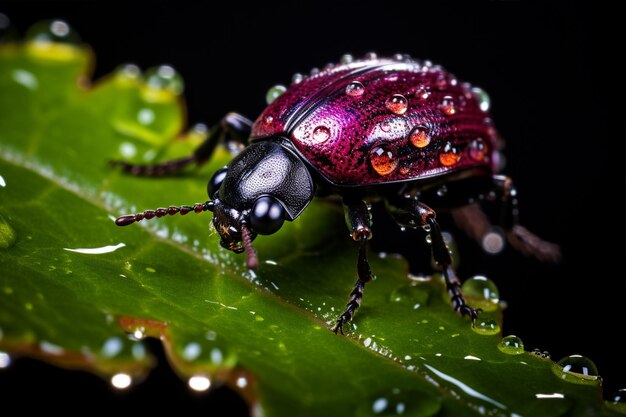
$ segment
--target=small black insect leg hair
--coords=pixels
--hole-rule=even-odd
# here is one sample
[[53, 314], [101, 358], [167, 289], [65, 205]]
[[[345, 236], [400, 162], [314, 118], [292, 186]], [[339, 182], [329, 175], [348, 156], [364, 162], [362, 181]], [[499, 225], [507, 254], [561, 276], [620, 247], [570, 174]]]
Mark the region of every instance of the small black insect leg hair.
[[146, 210], [141, 213], [126, 215], [118, 217], [115, 221], [116, 226], [126, 226], [145, 219], [159, 218], [168, 215], [174, 215], [176, 214], [185, 215], [190, 212], [201, 213], [205, 211], [213, 211], [214, 203], [211, 201], [207, 201], [203, 203], [196, 203], [192, 206], [187, 205], [179, 206], [170, 206], [167, 208], [158, 208], [155, 210]]

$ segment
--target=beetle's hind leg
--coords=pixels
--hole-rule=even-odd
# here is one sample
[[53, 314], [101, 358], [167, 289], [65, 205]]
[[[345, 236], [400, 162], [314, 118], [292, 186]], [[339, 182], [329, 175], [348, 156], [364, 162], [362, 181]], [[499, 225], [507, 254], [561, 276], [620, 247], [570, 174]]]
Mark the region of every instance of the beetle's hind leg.
[[[544, 262], [558, 262], [561, 255], [559, 246], [543, 240], [518, 223], [518, 207], [517, 192], [510, 177], [495, 175], [490, 183], [484, 185], [482, 189], [475, 190], [476, 195], [491, 193], [494, 200], [498, 200], [501, 207], [501, 215], [500, 224], [505, 231], [507, 240], [511, 246], [520, 252], [528, 256], [532, 256]], [[491, 223], [479, 206], [475, 203], [452, 209], [452, 214], [456, 224], [471, 237], [483, 245], [488, 252], [497, 253], [502, 249], [504, 242], [499, 242], [495, 248], [487, 248], [490, 243], [489, 234], [492, 228]]]
[[350, 321], [361, 304], [366, 283], [372, 280], [371, 269], [366, 255], [367, 240], [371, 238], [371, 216], [367, 204], [361, 200], [344, 200], [344, 207], [346, 214], [346, 220], [351, 231], [351, 235], [354, 240], [359, 242], [359, 251], [357, 263], [357, 267], [358, 277], [350, 294], [345, 311], [341, 314], [332, 330], [336, 333], [343, 333], [343, 326], [346, 322]]
[[186, 167], [193, 164], [200, 166], [206, 162], [211, 156], [220, 141], [226, 142], [231, 149], [242, 147], [246, 142], [250, 134], [252, 126], [252, 121], [241, 115], [236, 113], [229, 113], [223, 117], [220, 123], [212, 127], [209, 131], [206, 140], [189, 156], [174, 160], [166, 161], [154, 164], [142, 165], [120, 160], [114, 160], [110, 161], [111, 166], [120, 167], [123, 172], [133, 175], [140, 176], [165, 176], [174, 174], [180, 171]]
[[461, 291], [461, 284], [452, 266], [452, 259], [449, 250], [446, 245], [440, 228], [436, 218], [436, 212], [426, 205], [411, 197], [406, 198], [402, 198], [389, 204], [388, 208], [390, 213], [399, 225], [412, 228], [423, 227], [428, 229], [431, 236], [432, 255], [435, 262], [442, 270], [447, 290], [454, 310], [463, 316], [469, 316], [473, 323], [474, 323], [481, 309], [475, 309], [467, 305]]

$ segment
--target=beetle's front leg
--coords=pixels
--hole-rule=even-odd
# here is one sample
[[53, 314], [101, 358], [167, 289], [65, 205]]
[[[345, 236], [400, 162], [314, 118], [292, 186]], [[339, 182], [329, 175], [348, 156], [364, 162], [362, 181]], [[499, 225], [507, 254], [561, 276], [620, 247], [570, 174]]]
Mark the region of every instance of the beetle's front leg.
[[121, 168], [123, 172], [137, 176], [165, 176], [177, 173], [191, 164], [202, 165], [210, 158], [219, 142], [222, 141], [229, 143], [245, 144], [250, 134], [252, 126], [252, 121], [243, 116], [236, 113], [230, 113], [223, 117], [220, 123], [209, 130], [206, 140], [194, 151], [192, 155], [178, 159], [153, 164], [145, 165], [136, 164], [120, 160], [111, 160], [110, 164]]
[[361, 200], [356, 200], [344, 199], [344, 208], [346, 216], [346, 221], [350, 229], [352, 238], [359, 243], [359, 253], [357, 263], [357, 267], [358, 277], [350, 294], [349, 300], [345, 310], [337, 320], [336, 324], [332, 329], [335, 333], [340, 332], [343, 334], [343, 324], [351, 320], [362, 301], [365, 284], [372, 279], [371, 269], [366, 254], [367, 240], [371, 238], [371, 216], [367, 204]]
[[436, 213], [431, 208], [424, 204], [413, 198], [401, 198], [389, 204], [388, 208], [391, 214], [399, 225], [412, 228], [423, 227], [428, 229], [431, 236], [432, 255], [435, 262], [442, 270], [444, 277], [448, 293], [454, 310], [463, 316], [468, 315], [474, 323], [480, 310], [468, 306], [465, 301], [461, 291], [461, 284], [452, 266], [452, 258], [443, 238], [439, 225], [436, 219]]

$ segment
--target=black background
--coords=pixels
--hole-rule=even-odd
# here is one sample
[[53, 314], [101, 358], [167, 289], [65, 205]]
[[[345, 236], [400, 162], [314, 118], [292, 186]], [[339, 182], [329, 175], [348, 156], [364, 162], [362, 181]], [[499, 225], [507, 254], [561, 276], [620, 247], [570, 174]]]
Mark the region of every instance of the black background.
[[[504, 333], [521, 336], [527, 349], [549, 350], [555, 360], [575, 352], [593, 358], [604, 380], [607, 393], [626, 386], [623, 344], [614, 339], [626, 329], [624, 310], [626, 282], [623, 266], [625, 251], [624, 117], [622, 69], [612, 64], [612, 54], [623, 53], [623, 46], [613, 50], [611, 27], [602, 10], [571, 4], [542, 5], [515, 1], [465, 2], [459, 4], [411, 2], [410, 8], [398, 2], [386, 1], [378, 3], [358, 2], [276, 6], [261, 2], [250, 8], [234, 2], [219, 5], [223, 11], [183, 2], [122, 3], [106, 2], [3, 2], [0, 12], [7, 14], [22, 35], [31, 24], [47, 17], [66, 19], [96, 52], [95, 79], [111, 71], [120, 63], [133, 62], [143, 69], [164, 63], [171, 64], [185, 77], [189, 122], [215, 123], [227, 111], [237, 111], [254, 118], [263, 110], [266, 90], [275, 83], [289, 84], [293, 72], [305, 72], [350, 52], [357, 56], [373, 50], [382, 55], [403, 52], [441, 64], [460, 78], [484, 88], [491, 96], [494, 121], [507, 142], [505, 173], [515, 178], [520, 196], [522, 223], [537, 234], [562, 246], [564, 258], [560, 266], [543, 265], [510, 250], [496, 257], [483, 254], [474, 243], [457, 234], [462, 260], [460, 273], [463, 278], [480, 273], [494, 279], [509, 306], [505, 314]], [[109, 407], [160, 407], [156, 398], [197, 408], [233, 403], [233, 395], [223, 389], [207, 396], [192, 395], [167, 367], [157, 343], [151, 343], [162, 361], [152, 377], [129, 393], [115, 394], [105, 382], [86, 374], [64, 371], [26, 359], [0, 373], [3, 406], [17, 400], [5, 393], [24, 391], [35, 397], [46, 395], [56, 404], [71, 408], [71, 400], [78, 396]], [[426, 265], [408, 237], [387, 229], [384, 220], [375, 229], [379, 249], [407, 252], [417, 273]]]

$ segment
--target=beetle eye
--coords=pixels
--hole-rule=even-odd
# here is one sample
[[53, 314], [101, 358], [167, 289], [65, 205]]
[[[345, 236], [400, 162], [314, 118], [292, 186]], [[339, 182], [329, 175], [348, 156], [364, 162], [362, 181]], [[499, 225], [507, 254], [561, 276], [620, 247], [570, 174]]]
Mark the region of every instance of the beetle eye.
[[274, 233], [280, 229], [284, 222], [284, 210], [282, 205], [275, 198], [268, 196], [263, 196], [257, 199], [250, 213], [250, 224], [252, 229], [257, 233], [263, 235], [269, 235]]
[[209, 198], [213, 199], [215, 194], [219, 189], [227, 173], [227, 167], [223, 167], [214, 173], [214, 174], [209, 181], [207, 185], [207, 190]]

